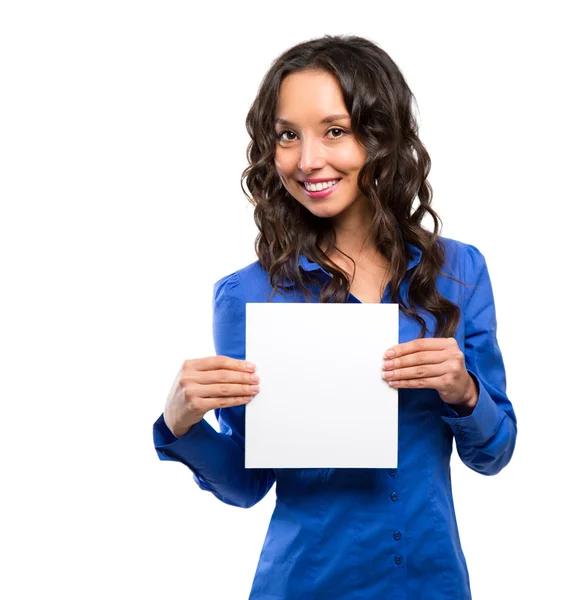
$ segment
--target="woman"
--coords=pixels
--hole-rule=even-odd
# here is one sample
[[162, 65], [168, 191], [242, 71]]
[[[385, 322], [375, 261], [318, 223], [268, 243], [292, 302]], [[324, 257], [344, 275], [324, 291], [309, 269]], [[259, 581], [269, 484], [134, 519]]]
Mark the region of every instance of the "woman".
[[[485, 259], [475, 247], [439, 236], [439, 218], [431, 207], [430, 159], [418, 136], [412, 109], [412, 94], [396, 64], [377, 45], [360, 37], [326, 36], [291, 48], [271, 64], [247, 117], [249, 166], [244, 172], [260, 233], [256, 242], [258, 261], [219, 280], [214, 287], [214, 338], [217, 356], [186, 361], [177, 376], [161, 416], [154, 425], [154, 442], [160, 459], [181, 461], [191, 469], [198, 485], [229, 504], [248, 508], [263, 498], [276, 480], [277, 501], [251, 591], [252, 599], [444, 598], [449, 600], [470, 598], [470, 585], [454, 514], [449, 465], [454, 437], [461, 460], [473, 470], [490, 475], [500, 471], [512, 457], [516, 436], [516, 418], [505, 392], [505, 370], [497, 341], [494, 301]], [[322, 302], [395, 302], [400, 306], [400, 342], [383, 356], [383, 378], [399, 391], [398, 469], [244, 469], [244, 406], [257, 394], [255, 369], [245, 362], [245, 302], [303, 302], [312, 300]], [[220, 425], [218, 433], [202, 417], [213, 408]], [[433, 232], [421, 226], [425, 215], [433, 222]]]

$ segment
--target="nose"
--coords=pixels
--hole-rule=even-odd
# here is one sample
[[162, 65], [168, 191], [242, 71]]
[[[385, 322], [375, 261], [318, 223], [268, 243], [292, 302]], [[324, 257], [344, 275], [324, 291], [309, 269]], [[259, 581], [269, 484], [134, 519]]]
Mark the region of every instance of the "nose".
[[298, 166], [301, 171], [307, 174], [317, 169], [321, 169], [325, 164], [325, 155], [320, 141], [312, 137], [308, 138], [305, 137], [302, 143], [300, 157]]

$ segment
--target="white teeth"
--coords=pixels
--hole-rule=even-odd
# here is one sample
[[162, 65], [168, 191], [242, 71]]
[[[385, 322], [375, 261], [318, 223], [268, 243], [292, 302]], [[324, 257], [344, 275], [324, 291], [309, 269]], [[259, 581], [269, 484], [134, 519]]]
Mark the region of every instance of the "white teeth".
[[338, 179], [330, 181], [321, 183], [312, 184], [305, 182], [304, 181], [305, 188], [309, 191], [320, 191], [336, 184], [339, 180]]

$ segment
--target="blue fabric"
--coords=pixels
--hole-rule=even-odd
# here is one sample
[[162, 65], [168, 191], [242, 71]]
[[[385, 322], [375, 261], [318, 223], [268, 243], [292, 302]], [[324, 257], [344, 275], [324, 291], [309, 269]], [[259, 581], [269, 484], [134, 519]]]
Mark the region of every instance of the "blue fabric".
[[[505, 369], [497, 341], [495, 308], [490, 279], [484, 257], [476, 247], [442, 237], [447, 253], [444, 271], [469, 285], [463, 285], [441, 274], [437, 278], [438, 291], [460, 307], [462, 316], [455, 337], [465, 355], [467, 367], [479, 387], [479, 401], [470, 416], [461, 417], [431, 389], [399, 389], [398, 469], [244, 469], [244, 406], [216, 410], [220, 433], [203, 420], [178, 440], [168, 430], [161, 415], [153, 427], [155, 449], [160, 459], [180, 461], [192, 470], [197, 484], [227, 504], [249, 508], [262, 499], [276, 481], [276, 504], [254, 579], [250, 599], [257, 600], [456, 599], [471, 598], [469, 578], [455, 519], [450, 473], [450, 460], [454, 438], [458, 455], [469, 468], [486, 475], [494, 475], [506, 465], [512, 456], [516, 438], [516, 417], [506, 394]], [[213, 335], [217, 354], [245, 360], [245, 302], [266, 302], [272, 289], [266, 273], [257, 261], [219, 280], [214, 286]], [[399, 342], [416, 339], [421, 326], [400, 312]], [[296, 286], [283, 295], [274, 295], [274, 302], [305, 302], [303, 295]], [[301, 269], [319, 272], [320, 278], [330, 278], [328, 273], [302, 255], [299, 262]], [[410, 269], [420, 262], [421, 250], [411, 246]], [[433, 317], [422, 312], [432, 332], [434, 327]], [[388, 285], [382, 301], [390, 302]], [[349, 302], [360, 302], [350, 294]], [[352, 415], [351, 424], [360, 415]]]

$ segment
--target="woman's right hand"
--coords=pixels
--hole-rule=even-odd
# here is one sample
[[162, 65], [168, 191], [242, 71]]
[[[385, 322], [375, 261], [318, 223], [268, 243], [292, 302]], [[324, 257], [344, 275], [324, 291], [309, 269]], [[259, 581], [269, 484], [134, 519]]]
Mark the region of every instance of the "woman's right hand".
[[169, 392], [164, 411], [165, 424], [177, 439], [186, 434], [193, 425], [201, 420], [209, 410], [247, 404], [259, 390], [257, 385], [259, 378], [254, 374], [255, 366], [248, 368], [247, 362], [220, 355], [204, 358], [185, 360]]

